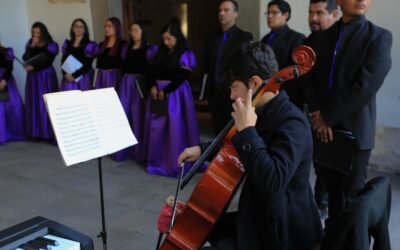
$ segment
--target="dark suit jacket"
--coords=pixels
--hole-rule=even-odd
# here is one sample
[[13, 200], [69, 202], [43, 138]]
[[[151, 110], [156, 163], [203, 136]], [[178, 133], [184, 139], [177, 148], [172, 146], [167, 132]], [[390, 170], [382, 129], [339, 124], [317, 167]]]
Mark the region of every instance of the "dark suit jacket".
[[[270, 45], [273, 49], [276, 58], [278, 63], [279, 69], [289, 66], [293, 65], [292, 54], [293, 50], [302, 44], [305, 37], [304, 35], [295, 31], [290, 29], [288, 25], [285, 25], [275, 31], [276, 33], [275, 37]], [[271, 31], [261, 39], [261, 42], [267, 43], [268, 38], [271, 34]]]
[[[208, 97], [213, 88], [216, 84], [214, 80], [215, 78], [215, 73], [216, 59], [222, 35], [223, 34], [221, 30], [212, 33], [207, 40], [204, 53], [203, 66], [203, 73], [208, 75], [207, 81], [208, 91]], [[235, 25], [228, 30], [228, 35], [227, 40], [224, 45], [221, 60], [221, 65], [220, 69], [223, 70], [226, 63], [226, 61], [234, 50], [244, 43], [252, 40], [253, 38], [252, 34], [248, 32], [242, 30]]]
[[[275, 31], [275, 36], [270, 45], [273, 49], [280, 70], [281, 69], [294, 64], [292, 58], [292, 53], [294, 49], [303, 44], [305, 37], [304, 35], [295, 31], [290, 29], [288, 25], [284, 25]], [[300, 105], [297, 100], [297, 81], [292, 80], [284, 83], [282, 87], [287, 93], [290, 98], [296, 105]], [[271, 32], [262, 38], [261, 42], [267, 43], [268, 39], [271, 34]]]
[[312, 157], [312, 139], [309, 125], [303, 114], [289, 101], [285, 91], [281, 91], [279, 95], [257, 111], [258, 117], [256, 126], [247, 128], [239, 132], [233, 137], [232, 141], [246, 170], [247, 176], [240, 196], [237, 219], [237, 243], [238, 249], [301, 250], [307, 250], [318, 249], [322, 238], [321, 224], [309, 182], [309, 176]]
[[366, 250], [370, 249], [370, 235], [374, 238], [373, 250], [390, 250], [390, 243], [388, 227], [391, 203], [391, 191], [389, 177], [376, 177], [367, 183], [356, 199], [352, 201], [342, 213], [336, 217], [330, 218], [326, 221], [325, 236], [321, 250], [345, 250], [349, 249], [360, 250]]
[[[323, 118], [329, 126], [352, 132], [356, 138], [360, 151], [374, 148], [376, 115], [376, 94], [383, 82], [391, 67], [391, 58], [390, 53], [392, 42], [392, 36], [390, 32], [371, 23], [363, 16], [344, 25], [341, 20], [327, 30], [316, 34], [310, 43], [317, 55], [316, 63], [309, 77], [311, 85], [308, 89], [307, 101], [310, 105], [312, 110], [320, 110]], [[334, 71], [333, 86], [329, 90], [329, 79], [333, 54], [338, 36], [340, 25], [344, 27], [337, 53]]]

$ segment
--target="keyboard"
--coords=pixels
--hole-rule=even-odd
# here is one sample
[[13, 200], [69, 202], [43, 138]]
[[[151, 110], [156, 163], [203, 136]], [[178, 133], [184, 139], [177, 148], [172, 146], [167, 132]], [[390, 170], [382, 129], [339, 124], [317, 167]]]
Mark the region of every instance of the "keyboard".
[[11, 227], [4, 230], [0, 231], [0, 250], [75, 250], [94, 250], [93, 240], [89, 237], [60, 223], [38, 216]]

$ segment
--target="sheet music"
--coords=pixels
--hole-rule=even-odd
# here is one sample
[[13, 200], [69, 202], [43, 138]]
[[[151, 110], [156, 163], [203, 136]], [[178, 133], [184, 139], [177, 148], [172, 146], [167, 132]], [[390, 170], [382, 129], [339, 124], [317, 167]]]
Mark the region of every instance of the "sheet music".
[[109, 154], [130, 146], [137, 144], [137, 141], [133, 133], [128, 121], [117, 94], [114, 88], [105, 88], [94, 91], [86, 91], [86, 93], [93, 92], [88, 96], [95, 118], [98, 123], [98, 127], [101, 137], [102, 142], [105, 146]]
[[[62, 69], [68, 74], [71, 75], [76, 71], [80, 69], [83, 65], [83, 64], [72, 55], [69, 55], [66, 59], [62, 65]], [[77, 82], [83, 77], [81, 76], [80, 76], [73, 81]]]
[[94, 90], [82, 92], [78, 90], [53, 93], [44, 95], [46, 105], [63, 159], [67, 166], [99, 157], [109, 154], [133, 145], [137, 143], [118, 97], [114, 88], [106, 88], [104, 89]]

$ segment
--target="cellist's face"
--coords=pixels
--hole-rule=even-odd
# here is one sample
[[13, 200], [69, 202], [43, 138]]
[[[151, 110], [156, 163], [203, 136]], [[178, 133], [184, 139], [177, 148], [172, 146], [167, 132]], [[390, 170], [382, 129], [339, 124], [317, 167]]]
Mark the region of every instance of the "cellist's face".
[[236, 80], [231, 84], [230, 89], [231, 93], [230, 94], [230, 99], [232, 100], [236, 100], [234, 99], [240, 98], [244, 99], [247, 95], [248, 88], [247, 87], [242, 81]]

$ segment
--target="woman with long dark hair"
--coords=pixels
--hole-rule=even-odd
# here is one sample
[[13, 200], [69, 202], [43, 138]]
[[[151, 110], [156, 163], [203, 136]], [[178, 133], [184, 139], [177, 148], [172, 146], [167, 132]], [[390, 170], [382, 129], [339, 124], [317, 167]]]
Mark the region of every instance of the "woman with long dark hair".
[[162, 101], [166, 99], [167, 110], [166, 114], [151, 113], [151, 119], [149, 135], [147, 170], [149, 173], [174, 177], [178, 176], [179, 168], [177, 162], [180, 152], [189, 146], [199, 144], [199, 134], [192, 93], [190, 85], [187, 80], [196, 64], [195, 54], [190, 50], [180, 28], [179, 22], [173, 20], [162, 29], [162, 42], [152, 63], [152, 74], [156, 80], [154, 82], [150, 92], [153, 101]]
[[97, 58], [97, 68], [99, 69], [95, 85], [96, 89], [100, 88], [113, 87], [118, 89], [121, 78], [121, 66], [122, 68], [121, 51], [122, 47], [125, 43], [123, 39], [122, 32], [122, 27], [121, 23], [119, 19], [115, 17], [109, 17], [105, 22], [104, 29], [105, 27], [105, 36], [104, 40], [98, 45], [99, 51]]
[[[40, 22], [35, 22], [31, 28], [32, 36], [25, 48], [25, 52], [23, 56], [24, 61], [28, 61], [25, 67], [27, 73], [27, 77], [25, 91], [25, 100], [26, 122], [27, 135], [32, 139], [42, 139], [49, 140], [54, 138], [51, 126], [44, 102], [43, 97], [44, 94], [58, 91], [58, 83], [56, 74], [52, 64], [59, 50], [57, 43], [54, 42], [45, 25]], [[31, 64], [28, 60], [32, 59], [36, 56], [43, 58], [39, 60], [35, 60]]]
[[147, 21], [136, 21], [130, 25], [130, 35], [127, 43], [122, 47], [122, 65], [123, 75], [120, 86], [118, 91], [121, 102], [138, 142], [133, 148], [128, 148], [113, 154], [113, 159], [117, 161], [122, 161], [128, 159], [133, 159], [139, 162], [145, 162], [146, 158], [146, 147], [148, 139], [146, 138], [150, 116], [146, 113], [148, 106], [147, 96], [150, 87], [148, 82], [149, 68], [149, 61], [155, 54], [157, 46], [152, 45], [148, 42], [147, 31], [145, 27]]
[[72, 56], [76, 59], [81, 63], [82, 63], [82, 67], [78, 69], [71, 74], [66, 73], [68, 72], [63, 71], [63, 78], [61, 84], [61, 90], [74, 90], [78, 89], [83, 90], [88, 90], [92, 88], [93, 81], [94, 77], [94, 71], [92, 67], [92, 64], [94, 57], [96, 54], [97, 44], [89, 40], [89, 31], [86, 22], [80, 18], [76, 18], [72, 23], [70, 30], [70, 40], [66, 39], [62, 47], [62, 57], [61, 62], [64, 63], [66, 59], [70, 56]]
[[25, 138], [24, 110], [22, 100], [15, 81], [13, 74], [12, 75], [13, 67], [14, 54], [12, 48], [4, 48], [0, 42], [0, 95], [9, 96], [8, 98], [0, 99], [0, 144], [10, 141], [17, 141], [24, 140]]

